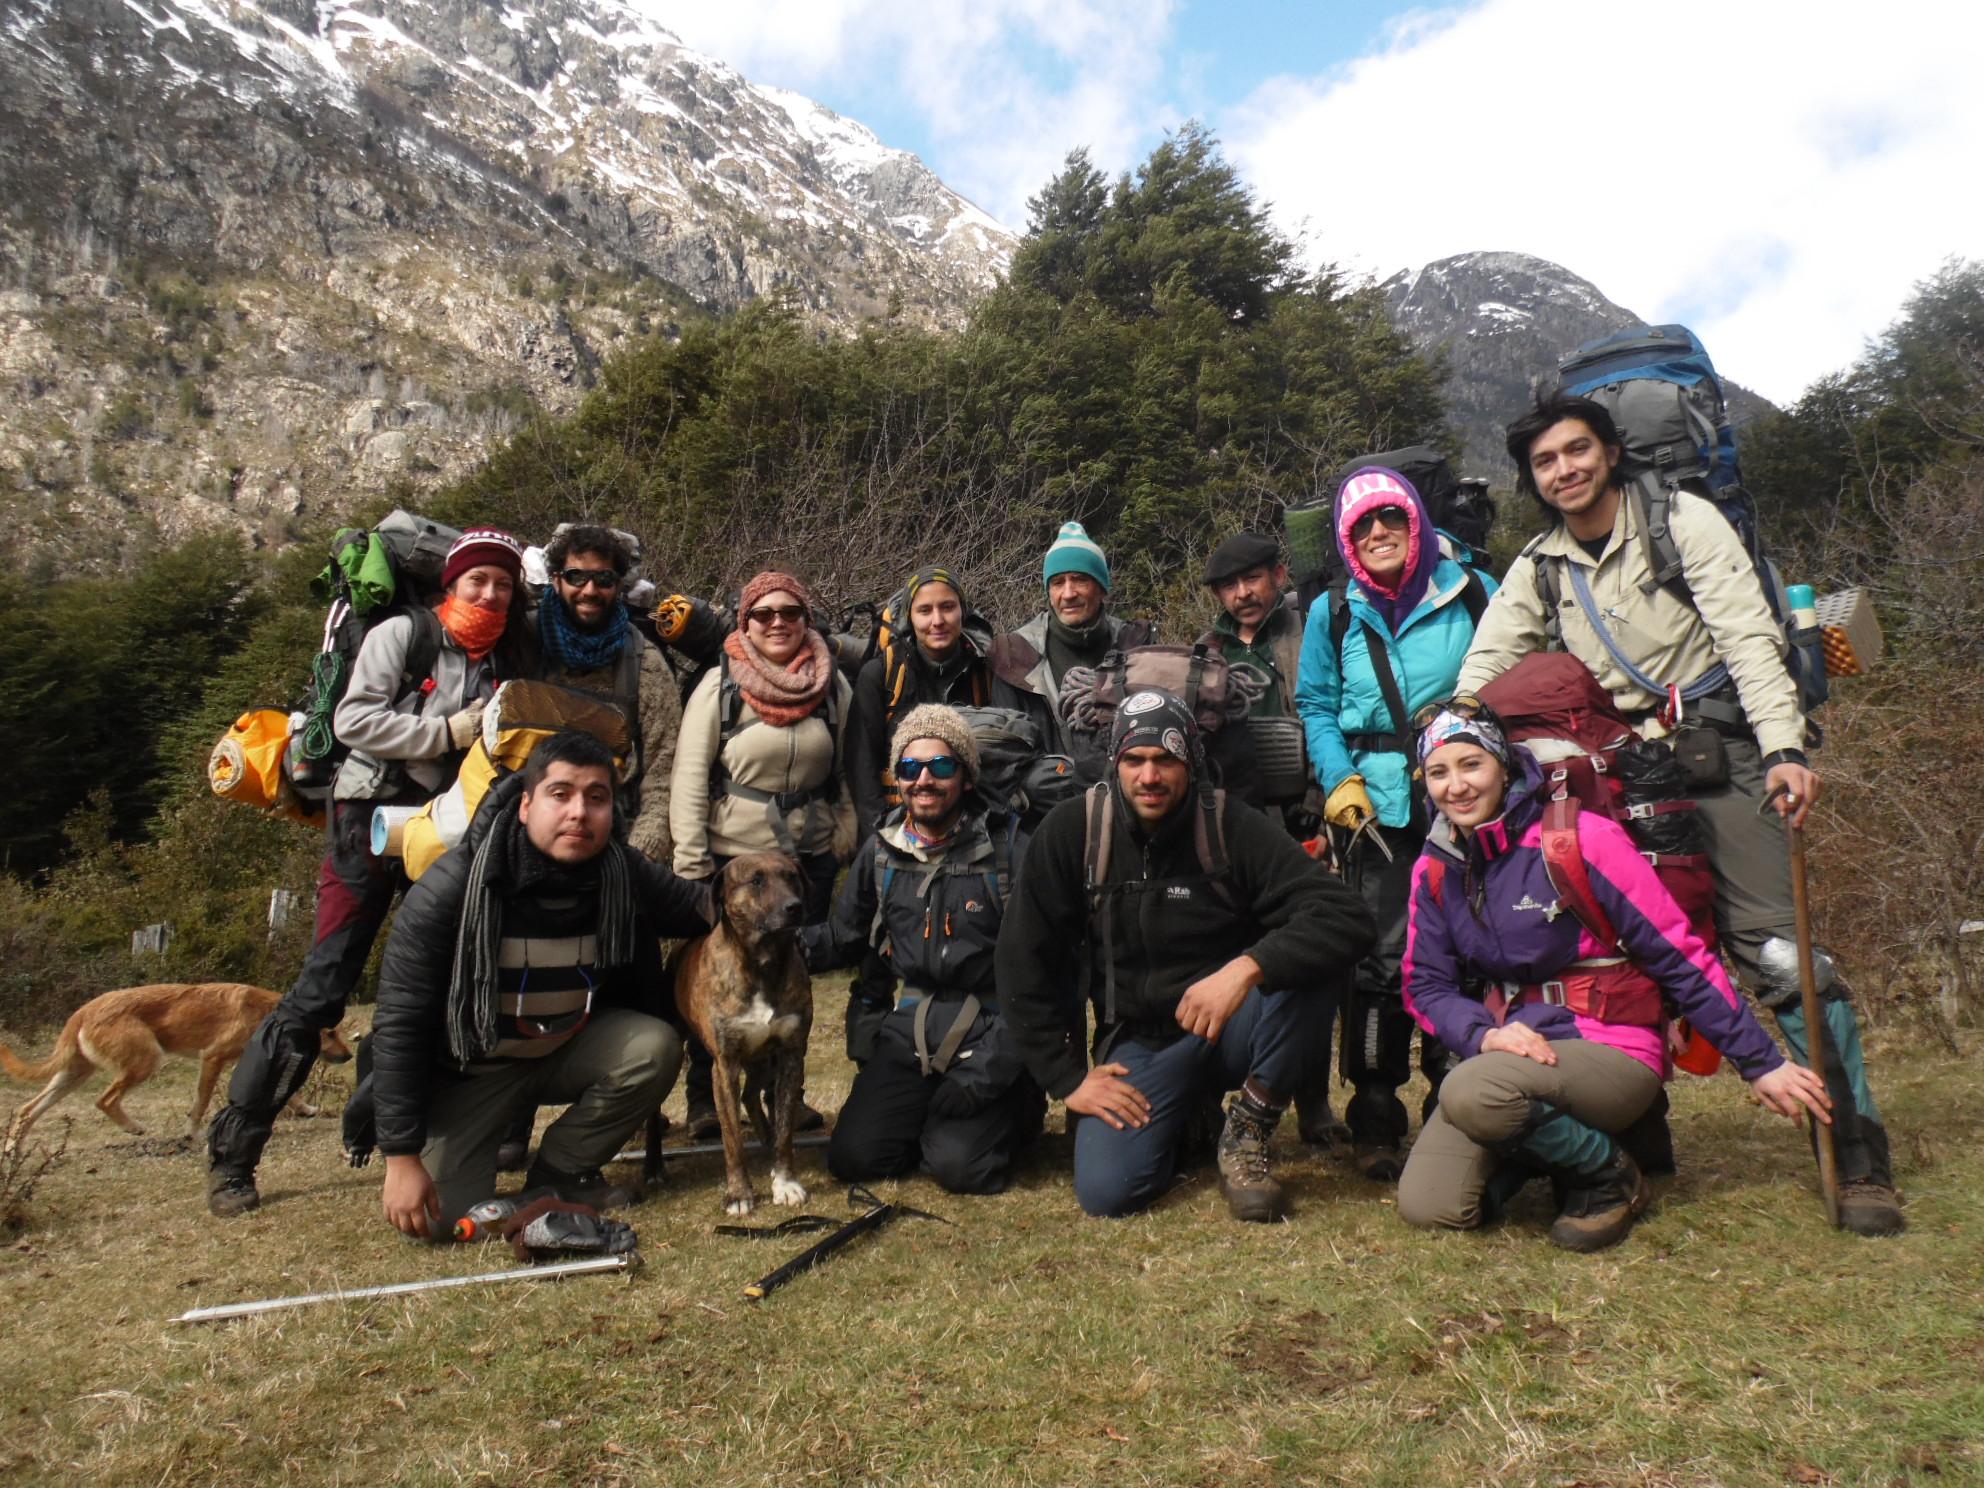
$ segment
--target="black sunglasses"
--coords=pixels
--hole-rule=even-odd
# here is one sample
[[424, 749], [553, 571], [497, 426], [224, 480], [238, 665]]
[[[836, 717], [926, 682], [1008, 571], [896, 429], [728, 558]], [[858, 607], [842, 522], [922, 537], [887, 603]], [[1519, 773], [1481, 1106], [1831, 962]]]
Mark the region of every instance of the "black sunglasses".
[[1358, 518], [1350, 528], [1353, 541], [1361, 541], [1369, 535], [1375, 523], [1381, 522], [1388, 528], [1398, 531], [1408, 530], [1411, 516], [1405, 507], [1393, 504], [1382, 506]]
[[898, 760], [895, 771], [898, 780], [905, 783], [914, 783], [926, 768], [936, 780], [949, 780], [957, 774], [960, 762], [955, 756], [939, 755], [926, 760], [907, 757]]
[[807, 617], [805, 609], [798, 605], [759, 606], [745, 612], [745, 620], [763, 626], [768, 626], [776, 620], [790, 624], [799, 623]]
[[589, 585], [603, 591], [611, 591], [619, 587], [620, 577], [614, 570], [596, 570], [577, 568], [567, 568], [560, 571], [559, 576], [566, 585], [574, 589], [583, 589]]

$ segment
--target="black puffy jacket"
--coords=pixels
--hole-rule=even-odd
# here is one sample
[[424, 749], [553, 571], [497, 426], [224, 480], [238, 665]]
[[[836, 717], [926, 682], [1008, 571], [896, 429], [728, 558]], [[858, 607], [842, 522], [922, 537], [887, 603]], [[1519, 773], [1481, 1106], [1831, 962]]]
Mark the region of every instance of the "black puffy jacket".
[[[383, 957], [371, 1041], [378, 1149], [387, 1156], [418, 1154], [426, 1142], [427, 1094], [438, 1071], [457, 1070], [447, 1050], [446, 1015], [456, 944], [473, 857], [491, 820], [499, 811], [512, 810], [521, 790], [507, 783], [485, 801], [464, 841], [429, 868], [403, 898]], [[661, 965], [659, 939], [699, 935], [709, 930], [708, 891], [630, 851], [627, 856], [637, 908], [634, 963], [609, 970], [601, 979], [596, 1001], [603, 1005], [625, 1007], [662, 1017], [672, 1012], [672, 996]], [[564, 933], [584, 933], [598, 923], [597, 895], [581, 890]], [[557, 875], [551, 880], [561, 897], [571, 891], [570, 875]]]

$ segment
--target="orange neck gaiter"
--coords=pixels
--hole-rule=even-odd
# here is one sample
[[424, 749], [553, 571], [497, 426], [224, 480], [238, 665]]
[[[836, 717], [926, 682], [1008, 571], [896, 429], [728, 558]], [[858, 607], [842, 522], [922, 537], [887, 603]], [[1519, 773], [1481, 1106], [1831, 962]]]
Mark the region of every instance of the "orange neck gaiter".
[[438, 617], [446, 631], [472, 660], [480, 661], [490, 652], [503, 635], [508, 619], [508, 610], [490, 610], [463, 601], [457, 596], [449, 596], [438, 608]]

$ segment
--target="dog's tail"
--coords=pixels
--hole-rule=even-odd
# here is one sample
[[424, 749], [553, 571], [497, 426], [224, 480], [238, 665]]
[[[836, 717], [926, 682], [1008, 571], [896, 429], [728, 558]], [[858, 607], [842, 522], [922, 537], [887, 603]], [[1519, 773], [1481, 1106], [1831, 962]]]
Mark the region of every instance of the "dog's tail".
[[34, 1082], [46, 1079], [66, 1064], [74, 1051], [71, 1029], [65, 1027], [55, 1049], [47, 1059], [36, 1064], [23, 1062], [5, 1043], [0, 1043], [0, 1068], [12, 1079], [25, 1082]]

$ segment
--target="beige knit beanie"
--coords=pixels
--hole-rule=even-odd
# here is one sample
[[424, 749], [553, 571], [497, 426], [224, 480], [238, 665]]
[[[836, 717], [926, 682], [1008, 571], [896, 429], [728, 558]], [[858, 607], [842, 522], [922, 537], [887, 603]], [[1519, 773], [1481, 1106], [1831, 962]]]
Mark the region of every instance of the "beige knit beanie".
[[893, 736], [889, 766], [902, 757], [908, 745], [918, 739], [933, 738], [942, 741], [961, 762], [967, 789], [977, 786], [980, 773], [980, 755], [975, 739], [965, 719], [953, 708], [938, 704], [922, 704], [910, 710], [900, 721]]

